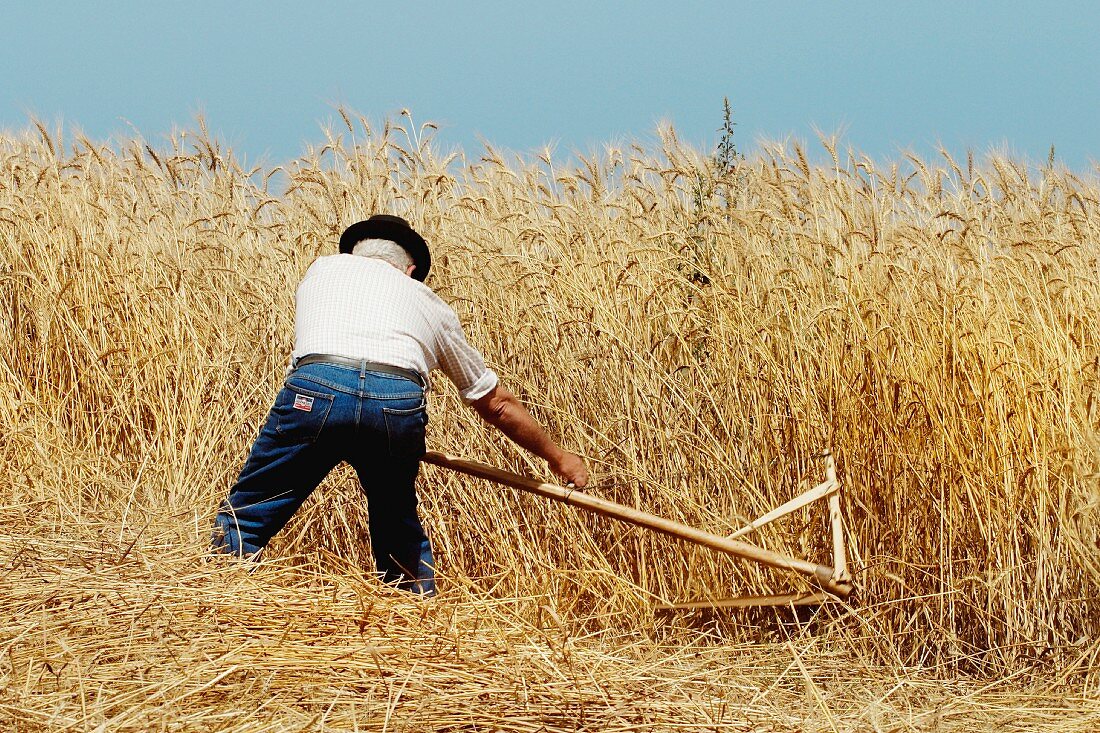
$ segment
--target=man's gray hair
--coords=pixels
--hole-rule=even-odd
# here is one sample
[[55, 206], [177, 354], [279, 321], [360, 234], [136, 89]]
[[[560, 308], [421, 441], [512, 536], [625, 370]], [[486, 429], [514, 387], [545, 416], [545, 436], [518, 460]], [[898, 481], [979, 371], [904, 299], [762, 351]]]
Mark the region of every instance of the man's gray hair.
[[364, 239], [356, 243], [352, 251], [353, 255], [368, 257], [382, 260], [405, 272], [407, 268], [415, 264], [413, 259], [405, 249], [390, 240], [380, 239]]

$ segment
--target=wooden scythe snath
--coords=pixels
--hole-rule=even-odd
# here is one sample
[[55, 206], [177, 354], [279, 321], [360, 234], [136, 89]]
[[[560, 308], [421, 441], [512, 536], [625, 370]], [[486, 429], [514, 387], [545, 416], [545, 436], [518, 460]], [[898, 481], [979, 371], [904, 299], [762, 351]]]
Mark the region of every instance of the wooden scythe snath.
[[[661, 610], [770, 606], [815, 605], [834, 598], [845, 599], [852, 591], [853, 585], [847, 568], [845, 546], [839, 501], [835, 462], [831, 454], [826, 453], [826, 481], [774, 510], [768, 512], [728, 537], [718, 535], [585, 493], [576, 489], [538, 481], [479, 462], [455, 457], [437, 452], [428, 452], [423, 461], [568, 504], [584, 510], [630, 523], [741, 558], [779, 569], [792, 571], [808, 577], [820, 590], [816, 592], [761, 596], [746, 596], [728, 599], [657, 605]], [[827, 497], [833, 548], [833, 567], [822, 565], [762, 548], [736, 538], [776, 520], [800, 508]]]

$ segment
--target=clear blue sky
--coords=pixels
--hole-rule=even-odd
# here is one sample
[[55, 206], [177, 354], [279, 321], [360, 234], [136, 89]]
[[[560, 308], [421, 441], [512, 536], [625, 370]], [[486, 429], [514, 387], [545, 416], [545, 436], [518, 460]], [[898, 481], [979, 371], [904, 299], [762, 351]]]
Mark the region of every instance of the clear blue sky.
[[306, 142], [321, 142], [320, 124], [332, 118], [339, 102], [376, 121], [409, 107], [417, 121], [439, 122], [438, 142], [477, 155], [480, 140], [525, 153], [552, 143], [562, 155], [632, 138], [651, 139], [659, 119], [673, 122], [684, 139], [709, 148], [716, 141], [724, 95], [734, 107], [738, 144], [750, 152], [760, 139], [815, 139], [814, 129], [842, 133], [844, 143], [878, 159], [896, 157], [904, 147], [926, 155], [939, 141], [953, 151], [1003, 149], [1041, 162], [1053, 143], [1063, 163], [1087, 171], [1100, 154], [1100, 2], [834, 2], [796, 3], [547, 1], [483, 2], [112, 2], [9, 3], [0, 22], [0, 129], [23, 129], [30, 114], [80, 128], [95, 140], [128, 133], [130, 123], [154, 143], [176, 126], [188, 126], [201, 109], [215, 132], [251, 161], [283, 162], [300, 154]]

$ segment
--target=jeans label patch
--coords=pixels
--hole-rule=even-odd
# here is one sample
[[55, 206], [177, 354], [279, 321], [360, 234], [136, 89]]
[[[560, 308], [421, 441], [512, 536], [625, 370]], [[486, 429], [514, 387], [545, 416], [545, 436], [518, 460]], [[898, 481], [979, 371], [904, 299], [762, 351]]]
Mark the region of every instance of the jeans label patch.
[[293, 405], [294, 409], [310, 412], [312, 409], [314, 401], [314, 397], [303, 395], [296, 395]]

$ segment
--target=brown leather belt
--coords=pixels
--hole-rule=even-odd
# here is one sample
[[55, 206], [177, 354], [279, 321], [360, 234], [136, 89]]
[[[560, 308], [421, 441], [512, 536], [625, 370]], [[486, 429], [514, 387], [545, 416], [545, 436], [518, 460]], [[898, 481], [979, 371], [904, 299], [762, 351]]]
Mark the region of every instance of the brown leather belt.
[[403, 377], [417, 384], [423, 389], [425, 386], [424, 381], [420, 374], [414, 371], [390, 365], [377, 363], [366, 360], [356, 359], [336, 355], [322, 354], [309, 354], [295, 360], [294, 369], [310, 364], [321, 363], [335, 364], [345, 366], [352, 366], [362, 370], [384, 373]]

